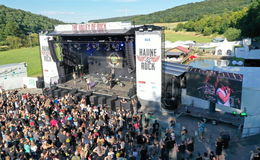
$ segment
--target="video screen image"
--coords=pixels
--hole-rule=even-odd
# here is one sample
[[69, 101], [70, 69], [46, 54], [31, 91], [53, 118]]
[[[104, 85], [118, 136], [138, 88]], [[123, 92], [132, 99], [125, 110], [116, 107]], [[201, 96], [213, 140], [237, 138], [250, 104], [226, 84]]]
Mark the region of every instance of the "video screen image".
[[229, 107], [240, 109], [241, 107], [241, 98], [242, 88], [243, 76], [242, 74], [238, 74], [225, 72], [221, 72], [209, 70], [204, 70], [196, 68], [190, 68], [187, 74], [186, 73], [187, 83], [187, 95], [193, 96], [199, 98], [213, 102], [222, 105]]

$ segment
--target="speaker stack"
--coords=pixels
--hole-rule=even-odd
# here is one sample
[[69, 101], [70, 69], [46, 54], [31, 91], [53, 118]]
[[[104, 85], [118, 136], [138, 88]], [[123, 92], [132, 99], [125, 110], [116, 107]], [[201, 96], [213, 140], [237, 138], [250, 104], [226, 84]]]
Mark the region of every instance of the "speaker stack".
[[106, 102], [106, 104], [110, 107], [112, 107], [110, 108], [114, 111], [116, 111], [116, 107], [115, 104], [117, 103], [115, 103], [118, 97], [116, 96], [112, 96], [112, 97], [107, 99]]
[[79, 91], [76, 89], [72, 89], [69, 93], [73, 96]]
[[106, 97], [102, 96], [98, 97], [98, 104], [99, 104], [103, 105], [106, 104]]
[[54, 92], [54, 97], [57, 98], [61, 97], [61, 89], [56, 89], [58, 90], [54, 90], [54, 91], [53, 94]]
[[90, 104], [93, 105], [98, 105], [98, 97], [95, 95], [91, 95], [93, 96], [90, 96], [89, 100], [90, 98]]
[[36, 82], [36, 87], [39, 88], [44, 88], [44, 81], [43, 80], [39, 80], [37, 81]]
[[92, 92], [86, 92], [83, 96], [82, 94], [82, 98], [84, 98], [85, 99], [87, 104], [91, 104], [90, 99], [91, 94], [92, 96]]
[[69, 91], [65, 89], [64, 88], [61, 92], [61, 97], [63, 97], [69, 93]]

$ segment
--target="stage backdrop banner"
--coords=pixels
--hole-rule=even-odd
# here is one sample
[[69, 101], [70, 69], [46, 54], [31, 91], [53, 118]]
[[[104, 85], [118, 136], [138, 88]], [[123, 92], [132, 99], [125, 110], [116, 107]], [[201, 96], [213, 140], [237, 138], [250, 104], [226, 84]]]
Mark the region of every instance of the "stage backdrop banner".
[[72, 31], [76, 32], [85, 31], [97, 31], [114, 30], [127, 30], [131, 28], [132, 26], [130, 22], [108, 22], [106, 23], [95, 23], [77, 24], [71, 24], [59, 25], [55, 26], [55, 31], [60, 32]]
[[162, 49], [161, 40], [161, 31], [150, 31], [152, 32], [144, 31], [145, 32], [136, 31], [136, 66], [137, 94], [138, 98], [142, 99], [143, 100], [161, 103], [161, 91], [162, 71], [162, 67], [161, 58], [162, 56], [161, 51], [162, 53], [161, 47]]
[[[58, 74], [57, 65], [53, 60], [51, 56], [50, 49], [48, 43], [48, 39], [52, 40], [52, 36], [41, 35], [39, 36], [40, 42], [41, 57], [43, 73], [44, 79], [45, 87], [49, 87], [51, 83], [56, 83], [58, 82], [58, 78], [54, 78], [54, 77], [58, 77]], [[52, 80], [55, 79], [55, 81]]]

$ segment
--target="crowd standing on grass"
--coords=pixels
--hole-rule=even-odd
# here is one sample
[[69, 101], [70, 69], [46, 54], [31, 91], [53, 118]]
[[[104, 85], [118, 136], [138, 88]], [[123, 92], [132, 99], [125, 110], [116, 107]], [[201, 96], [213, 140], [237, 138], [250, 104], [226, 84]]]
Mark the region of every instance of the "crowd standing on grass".
[[[200, 160], [218, 160], [222, 150], [221, 142], [216, 142], [216, 152], [194, 153], [194, 137], [189, 136], [188, 131], [185, 127], [182, 128], [180, 137], [175, 134], [175, 121], [171, 120], [167, 128], [164, 130], [159, 122], [150, 118], [148, 113], [132, 112], [127, 111], [120, 107], [116, 111], [112, 111], [109, 106], [103, 105], [92, 106], [83, 98], [79, 100], [68, 94], [60, 98], [50, 98], [43, 95], [35, 94], [20, 94], [16, 91], [5, 91], [0, 89], [0, 158], [4, 160], [21, 160], [25, 159], [38, 160], [109, 160], [167, 160], [171, 159], [180, 160], [189, 160], [193, 159]], [[203, 124], [199, 124], [199, 132], [203, 137], [204, 128]]]

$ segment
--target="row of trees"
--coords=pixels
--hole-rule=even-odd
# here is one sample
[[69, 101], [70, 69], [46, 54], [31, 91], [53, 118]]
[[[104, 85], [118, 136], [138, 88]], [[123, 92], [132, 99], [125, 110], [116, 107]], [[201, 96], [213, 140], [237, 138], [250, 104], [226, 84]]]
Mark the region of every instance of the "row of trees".
[[15, 36], [7, 36], [4, 41], [1, 41], [0, 44], [0, 51], [4, 51], [5, 50], [18, 48], [25, 47], [29, 47], [38, 46], [39, 44], [38, 34], [34, 33], [31, 34], [26, 36], [19, 37]]
[[38, 45], [38, 37], [37, 33], [41, 31], [53, 30], [54, 25], [63, 23], [63, 22], [43, 16], [34, 14], [21, 10], [14, 9], [6, 7], [7, 6], [0, 5], [0, 49], [6, 49], [13, 48], [26, 47], [31, 46]]
[[241, 37], [255, 37], [260, 36], [260, 30], [259, 32], [260, 24], [260, 0], [253, 0], [250, 6], [242, 9], [242, 10], [234, 12], [230, 12], [228, 11], [222, 14], [212, 15], [206, 15], [201, 18], [202, 19], [195, 20], [191, 20], [186, 23], [179, 23], [175, 29], [177, 31], [185, 30], [188, 31], [193, 31], [201, 33], [206, 36], [215, 33], [220, 34], [224, 34], [225, 37], [229, 40], [235, 40]]

